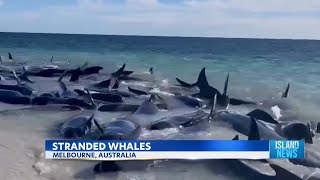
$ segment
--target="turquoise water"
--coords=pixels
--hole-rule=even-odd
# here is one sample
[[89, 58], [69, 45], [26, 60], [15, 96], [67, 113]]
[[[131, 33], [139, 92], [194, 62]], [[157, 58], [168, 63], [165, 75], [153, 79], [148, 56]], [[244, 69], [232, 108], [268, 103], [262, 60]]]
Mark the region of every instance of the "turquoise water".
[[[66, 61], [70, 60], [72, 65], [79, 65], [87, 61], [92, 65], [100, 65], [104, 67], [106, 72], [111, 72], [125, 62], [128, 69], [143, 72], [153, 67], [157, 78], [167, 81], [171, 84], [176, 84], [175, 80], [176, 76], [188, 82], [195, 82], [202, 67], [206, 67], [206, 74], [211, 85], [222, 91], [226, 74], [230, 72], [229, 96], [257, 101], [280, 97], [288, 82], [292, 83], [289, 96], [291, 104], [295, 106], [292, 118], [304, 121], [319, 121], [320, 115], [318, 108], [320, 104], [320, 85], [319, 81], [320, 73], [320, 41], [300, 40], [235, 39], [211, 38], [146, 37], [136, 36], [67, 35], [52, 34], [0, 33], [0, 53], [1, 57], [7, 57], [7, 52], [11, 52], [15, 59], [26, 60], [30, 63], [39, 63], [48, 62], [53, 55], [55, 61]], [[82, 172], [84, 168], [92, 168], [95, 162], [58, 162], [46, 161], [42, 153], [43, 140], [47, 138], [47, 129], [57, 123], [57, 119], [67, 118], [68, 113], [60, 112], [51, 113], [40, 111], [35, 112], [19, 111], [1, 117], [0, 145], [4, 145], [10, 150], [0, 149], [0, 158], [4, 164], [9, 164], [7, 168], [0, 167], [0, 172], [7, 173], [9, 178], [17, 177], [33, 179], [73, 179], [75, 173]], [[215, 162], [188, 163], [184, 162], [180, 163], [169, 161], [143, 172], [130, 172], [120, 173], [119, 179], [234, 179], [239, 179]], [[184, 136], [178, 138], [213, 139], [231, 139], [235, 134], [228, 134], [225, 128], [213, 130], [207, 133], [201, 133], [190, 136]], [[159, 132], [143, 131], [142, 138], [165, 138], [170, 139], [176, 133], [173, 129]], [[7, 157], [18, 156], [20, 152], [27, 155], [21, 157], [21, 161], [15, 162]], [[108, 114], [103, 116], [110, 121], [120, 114]], [[307, 171], [299, 166], [296, 170]], [[22, 149], [15, 152], [11, 149]], [[10, 142], [13, 137], [16, 142]], [[114, 179], [111, 176], [106, 179]], [[103, 175], [100, 179], [105, 179]], [[35, 147], [30, 148], [31, 144]]]

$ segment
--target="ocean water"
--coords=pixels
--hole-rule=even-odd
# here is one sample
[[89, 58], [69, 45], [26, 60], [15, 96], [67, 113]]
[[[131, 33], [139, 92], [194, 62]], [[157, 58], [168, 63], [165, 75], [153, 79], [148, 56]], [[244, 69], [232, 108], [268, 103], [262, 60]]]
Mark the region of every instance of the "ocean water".
[[202, 67], [206, 67], [208, 79], [213, 86], [220, 89], [227, 73], [230, 73], [230, 94], [236, 96], [238, 95], [264, 99], [279, 95], [289, 81], [293, 85], [289, 95], [307, 103], [316, 104], [320, 102], [319, 92], [320, 84], [317, 82], [320, 74], [319, 66], [320, 60], [320, 41], [304, 40], [281, 40], [259, 39], [241, 39], [207, 38], [161, 37], [119, 36], [85, 35], [41, 34], [7, 33], [0, 33], [0, 54], [5, 57], [9, 51], [16, 57], [34, 62], [48, 61], [53, 55], [55, 60], [64, 61], [70, 60], [72, 64], [80, 64], [87, 61], [93, 64], [100, 64], [107, 70], [125, 62], [128, 68], [147, 71], [149, 67], [153, 67], [158, 76], [168, 79], [171, 83], [175, 83], [175, 77], [190, 81], [195, 81]]
[[[288, 82], [292, 85], [289, 94], [291, 104], [296, 108], [291, 113], [295, 120], [306, 121], [320, 121], [319, 107], [320, 103], [320, 85], [319, 81], [320, 73], [320, 41], [304, 40], [239, 39], [210, 38], [158, 37], [126, 36], [80, 35], [48, 34], [0, 33], [0, 55], [5, 58], [10, 51], [15, 58], [34, 63], [48, 62], [53, 55], [55, 61], [69, 61], [74, 65], [82, 64], [87, 61], [93, 65], [100, 65], [104, 67], [104, 71], [110, 72], [125, 62], [128, 68], [140, 72], [144, 72], [153, 67], [156, 77], [163, 82], [170, 84], [176, 84], [175, 80], [176, 76], [188, 82], [195, 82], [202, 67], [206, 67], [206, 73], [210, 84], [221, 91], [226, 75], [230, 72], [229, 96], [258, 101], [280, 97]], [[79, 171], [87, 172], [86, 169], [92, 167], [93, 162], [85, 162], [80, 165], [74, 162], [50, 162], [45, 160], [42, 153], [43, 140], [48, 137], [47, 130], [56, 124], [58, 115], [61, 121], [71, 115], [65, 112], [57, 112], [50, 114], [44, 111], [31, 112], [20, 110], [15, 112], [2, 113], [0, 121], [0, 159], [2, 168], [0, 172], [7, 179], [72, 179], [78, 177], [84, 178]], [[115, 178], [120, 179], [213, 179], [237, 179], [236, 176], [222, 167], [206, 162], [196, 163], [174, 162], [161, 162], [143, 173], [131, 172], [121, 173]], [[144, 132], [141, 138], [165, 138], [175, 133], [174, 129], [162, 132]], [[233, 134], [227, 135], [216, 131], [205, 134], [198, 134], [189, 138], [199, 138], [210, 139], [210, 137], [220, 137], [224, 139], [232, 138]], [[13, 160], [8, 157], [17, 155], [22, 156], [20, 160]], [[26, 151], [24, 155], [19, 155], [18, 148]], [[118, 115], [109, 113], [110, 120]], [[14, 138], [15, 142], [8, 140]], [[101, 175], [101, 179], [107, 178]], [[9, 106], [4, 106], [3, 110]], [[77, 173], [81, 174], [75, 177]]]

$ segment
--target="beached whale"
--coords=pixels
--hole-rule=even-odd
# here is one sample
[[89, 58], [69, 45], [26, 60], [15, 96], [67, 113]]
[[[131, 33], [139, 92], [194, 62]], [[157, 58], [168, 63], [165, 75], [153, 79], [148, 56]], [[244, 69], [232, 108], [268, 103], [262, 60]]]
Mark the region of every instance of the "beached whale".
[[0, 102], [11, 104], [29, 105], [31, 104], [31, 98], [28, 96], [22, 94], [18, 91], [8, 90], [0, 89]]
[[94, 114], [90, 115], [92, 116], [86, 116], [82, 115], [74, 117], [66, 121], [61, 127], [60, 133], [66, 138], [80, 138], [84, 136], [90, 131], [92, 124], [92, 122], [94, 118]]
[[190, 113], [182, 115], [176, 116], [166, 117], [161, 119], [157, 121], [152, 123], [148, 128], [148, 129], [153, 130], [160, 130], [168, 128], [184, 128], [194, 126], [202, 122], [200, 121], [205, 121], [208, 115], [208, 114], [202, 111], [198, 111], [194, 113]]
[[35, 91], [32, 88], [25, 84], [21, 82], [19, 78], [17, 76], [14, 70], [13, 71], [13, 72], [15, 79], [17, 83], [17, 85], [12, 85], [0, 84], [0, 89], [5, 90], [17, 91], [18, 92], [22, 94], [27, 96], [31, 96]]
[[[92, 98], [95, 100], [97, 100], [105, 102], [118, 103], [122, 103], [123, 101], [123, 97], [120, 95], [111, 93], [107, 93], [93, 92], [95, 93], [91, 93]], [[80, 96], [85, 96], [86, 94], [85, 92], [79, 89], [74, 89], [75, 92]]]
[[[191, 96], [185, 95], [176, 95], [172, 97], [182, 102], [186, 105], [190, 107], [201, 107], [205, 105], [205, 103], [199, 99]], [[128, 88], [129, 92], [133, 92], [132, 93], [140, 96], [143, 95], [155, 94], [157, 93], [153, 93], [140, 90], [129, 87]]]
[[32, 105], [44, 105], [55, 104], [66, 105], [75, 106], [87, 109], [96, 109], [97, 107], [92, 98], [90, 95], [90, 91], [86, 90], [88, 95], [87, 98], [90, 102], [88, 102], [84, 99], [76, 98], [63, 98], [57, 97], [43, 96], [39, 96], [32, 99], [31, 102]]
[[138, 124], [134, 123], [131, 121], [124, 118], [120, 118], [116, 120], [106, 124], [102, 126], [95, 120], [94, 121], [100, 132], [101, 133], [98, 139], [101, 140], [134, 140], [139, 138], [141, 132], [141, 128]]

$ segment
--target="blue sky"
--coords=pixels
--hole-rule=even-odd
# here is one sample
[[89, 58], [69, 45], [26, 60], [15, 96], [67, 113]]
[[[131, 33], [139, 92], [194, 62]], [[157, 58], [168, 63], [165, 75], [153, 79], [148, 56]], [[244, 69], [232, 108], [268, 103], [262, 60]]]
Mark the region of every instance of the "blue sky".
[[136, 35], [187, 36], [222, 37], [278, 38], [307, 39], [320, 39], [320, 0], [26, 0], [0, 0], [0, 31], [5, 32], [33, 32], [66, 33], [103, 34]]

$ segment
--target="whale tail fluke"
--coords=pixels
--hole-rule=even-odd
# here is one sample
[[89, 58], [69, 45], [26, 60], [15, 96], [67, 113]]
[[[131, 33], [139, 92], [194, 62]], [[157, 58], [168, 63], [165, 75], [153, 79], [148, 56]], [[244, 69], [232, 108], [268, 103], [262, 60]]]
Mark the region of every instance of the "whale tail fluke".
[[115, 72], [112, 73], [110, 78], [106, 80], [100, 82], [94, 85], [95, 86], [101, 88], [118, 89], [119, 87], [119, 78], [124, 71], [126, 64], [124, 63], [121, 68], [120, 68]]
[[288, 84], [285, 91], [282, 95], [281, 98], [287, 98], [289, 93], [290, 85], [290, 83], [288, 83]]
[[252, 116], [250, 117], [251, 121], [250, 129], [249, 133], [248, 140], [260, 140], [260, 135], [259, 131], [255, 117]]
[[190, 84], [186, 82], [181, 80], [182, 79], [176, 78], [177, 82], [183, 87], [190, 88], [197, 86], [195, 84], [197, 83], [191, 84]]
[[112, 87], [112, 89], [117, 89], [119, 86], [119, 81], [117, 80], [112, 82], [113, 84], [114, 82], [116, 83], [112, 86], [111, 87], [111, 77], [110, 79], [102, 81], [94, 85], [95, 87], [102, 88], [108, 88], [110, 89]]

